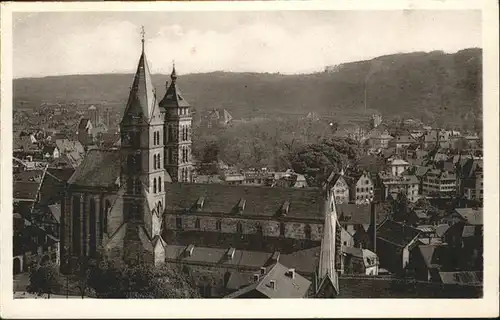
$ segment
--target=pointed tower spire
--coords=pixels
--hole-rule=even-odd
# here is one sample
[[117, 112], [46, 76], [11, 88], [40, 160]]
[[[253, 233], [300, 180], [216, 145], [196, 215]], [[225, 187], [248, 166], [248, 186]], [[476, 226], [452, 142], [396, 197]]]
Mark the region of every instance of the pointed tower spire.
[[338, 276], [335, 268], [336, 250], [336, 230], [337, 217], [334, 199], [331, 195], [327, 195], [324, 205], [325, 221], [323, 231], [323, 235], [321, 243], [320, 258], [317, 276], [318, 277], [317, 296], [326, 298], [335, 296], [339, 293], [338, 280]]
[[174, 84], [177, 78], [175, 66], [175, 60], [173, 60], [173, 64], [171, 76], [172, 81]]
[[122, 122], [128, 123], [133, 119], [140, 119], [147, 123], [151, 123], [151, 121], [160, 121], [160, 112], [154, 89], [152, 82], [151, 75], [145, 52], [145, 34], [144, 27], [141, 27], [141, 53], [131, 89], [130, 90], [129, 97]]
[[141, 40], [142, 48], [142, 52], [144, 52], [145, 35], [145, 33], [144, 26], [141, 26]]

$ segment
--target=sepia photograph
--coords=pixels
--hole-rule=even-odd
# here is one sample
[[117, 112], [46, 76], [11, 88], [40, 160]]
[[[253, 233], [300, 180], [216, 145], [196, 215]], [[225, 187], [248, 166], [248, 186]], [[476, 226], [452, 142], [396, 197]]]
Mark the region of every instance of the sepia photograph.
[[[2, 220], [2, 242], [9, 237], [8, 251], [2, 248], [2, 286], [7, 282], [14, 304], [68, 299], [97, 306], [102, 299], [175, 299], [223, 300], [244, 299], [320, 299], [322, 303], [331, 299], [371, 299], [380, 305], [387, 299], [484, 302], [486, 268], [492, 268], [490, 287], [498, 304], [498, 87], [485, 105], [486, 51], [495, 41], [485, 42], [484, 7], [423, 9], [414, 8], [370, 10], [362, 7], [313, 9], [296, 4], [295, 10], [239, 7], [177, 6], [168, 9], [114, 5], [108, 10], [96, 3], [94, 8], [31, 9], [26, 5], [2, 15], [2, 95], [2, 133]], [[486, 263], [486, 234], [493, 236], [489, 247], [495, 256]], [[488, 116], [495, 121], [486, 131]], [[10, 42], [4, 42], [6, 24]], [[213, 302], [200, 302], [207, 309]], [[7, 76], [4, 61], [10, 61]]]

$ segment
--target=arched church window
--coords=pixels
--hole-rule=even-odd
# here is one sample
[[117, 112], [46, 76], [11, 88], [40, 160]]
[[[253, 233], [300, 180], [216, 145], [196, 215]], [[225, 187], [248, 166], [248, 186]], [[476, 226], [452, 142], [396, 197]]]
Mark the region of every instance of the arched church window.
[[72, 236], [73, 252], [79, 254], [81, 249], [80, 242], [81, 225], [80, 220], [81, 222], [80, 202], [80, 198], [79, 196], [75, 196], [73, 197], [72, 206]]
[[241, 222], [237, 222], [236, 228], [236, 232], [239, 234], [242, 234], [243, 232], [243, 228]]
[[95, 200], [92, 198], [90, 199], [89, 226], [89, 233], [90, 233], [89, 237], [90, 255], [93, 256], [96, 252], [97, 237], [95, 236], [97, 235], [96, 228], [96, 204]]
[[258, 222], [255, 228], [256, 228], [256, 233], [257, 235], [262, 236], [263, 232], [263, 229], [261, 224], [259, 223]]
[[153, 193], [157, 193], [157, 182], [156, 178], [154, 178], [153, 183]]
[[[158, 179], [158, 191], [161, 192], [162, 190], [162, 180], [160, 176]], [[160, 203], [161, 205], [161, 202]]]
[[135, 192], [136, 194], [140, 194], [141, 192], [141, 188], [142, 184], [139, 178], [136, 178], [135, 181]]
[[217, 220], [216, 223], [216, 229], [217, 231], [221, 231], [222, 223], [222, 221], [221, 220]]
[[285, 223], [280, 223], [280, 236], [285, 236]]
[[306, 224], [304, 228], [304, 232], [305, 236], [306, 239], [309, 240], [311, 239], [311, 226], [308, 224]]
[[195, 221], [195, 227], [196, 229], [200, 229], [200, 220], [198, 217]]

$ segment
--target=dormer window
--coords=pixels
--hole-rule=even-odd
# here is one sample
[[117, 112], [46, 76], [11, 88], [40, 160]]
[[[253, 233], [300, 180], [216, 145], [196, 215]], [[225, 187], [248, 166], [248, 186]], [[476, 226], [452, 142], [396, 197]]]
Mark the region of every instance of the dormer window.
[[196, 203], [196, 209], [198, 210], [202, 210], [203, 208], [204, 203], [205, 199], [205, 197], [201, 196], [203, 197], [199, 197]]
[[245, 208], [246, 200], [242, 198], [241, 198], [238, 203], [237, 207], [238, 213], [242, 213], [243, 212]]
[[281, 215], [285, 216], [287, 215], [289, 211], [289, 207], [290, 205], [289, 201], [286, 201], [282, 204], [280, 212], [281, 214]]

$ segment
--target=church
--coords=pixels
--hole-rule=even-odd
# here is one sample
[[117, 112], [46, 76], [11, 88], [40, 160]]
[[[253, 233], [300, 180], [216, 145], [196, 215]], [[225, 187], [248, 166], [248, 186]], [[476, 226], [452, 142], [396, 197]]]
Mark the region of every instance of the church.
[[338, 293], [337, 271], [340, 267], [341, 228], [338, 223], [334, 200], [330, 190], [311, 188], [298, 189], [274, 187], [192, 183], [191, 131], [192, 122], [191, 109], [178, 87], [176, 70], [174, 65], [164, 96], [159, 100], [152, 83], [151, 74], [146, 57], [143, 37], [140, 57], [120, 126], [120, 146], [116, 148], [89, 150], [83, 161], [69, 180], [62, 204], [63, 212], [61, 219], [61, 269], [69, 272], [82, 257], [93, 257], [103, 252], [109, 259], [121, 259], [129, 263], [146, 262], [156, 265], [167, 264], [182, 266], [183, 271], [196, 277], [212, 279], [209, 286], [229, 289], [217, 295], [236, 291], [254, 280], [256, 275], [268, 266], [279, 262], [313, 280], [315, 292], [328, 284]]

